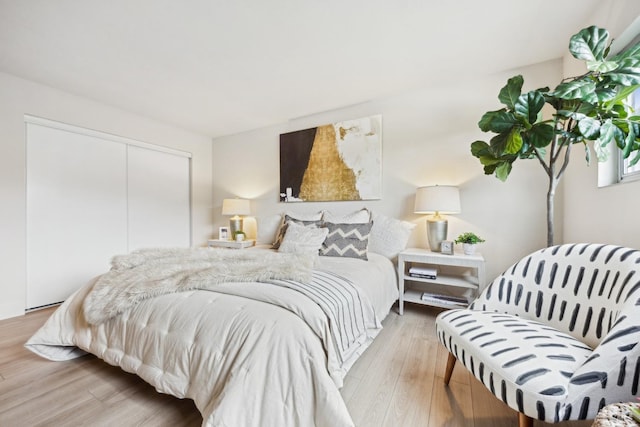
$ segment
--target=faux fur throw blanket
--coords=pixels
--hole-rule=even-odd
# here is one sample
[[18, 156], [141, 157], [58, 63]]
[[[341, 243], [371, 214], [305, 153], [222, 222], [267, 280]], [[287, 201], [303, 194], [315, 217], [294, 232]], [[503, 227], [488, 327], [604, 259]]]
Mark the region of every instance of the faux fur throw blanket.
[[231, 282], [251, 282], [277, 279], [310, 282], [314, 259], [313, 255], [282, 253], [259, 250], [233, 250], [218, 248], [201, 248], [199, 249], [148, 249], [135, 251], [128, 255], [121, 255], [113, 257], [111, 270], [99, 277], [85, 299], [83, 305], [84, 316], [88, 323], [97, 325], [121, 313], [145, 299], [169, 293], [198, 289], [211, 289], [220, 283]]

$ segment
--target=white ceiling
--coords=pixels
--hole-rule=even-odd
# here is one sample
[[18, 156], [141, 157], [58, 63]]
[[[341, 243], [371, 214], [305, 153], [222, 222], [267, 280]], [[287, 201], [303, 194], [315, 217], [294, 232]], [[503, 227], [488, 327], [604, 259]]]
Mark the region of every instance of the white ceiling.
[[472, 74], [496, 72], [560, 57], [566, 52], [569, 36], [591, 23], [587, 22], [600, 0], [284, 0], [0, 0], [0, 70], [5, 72], [214, 137], [236, 133], [280, 123], [303, 116], [386, 97]]

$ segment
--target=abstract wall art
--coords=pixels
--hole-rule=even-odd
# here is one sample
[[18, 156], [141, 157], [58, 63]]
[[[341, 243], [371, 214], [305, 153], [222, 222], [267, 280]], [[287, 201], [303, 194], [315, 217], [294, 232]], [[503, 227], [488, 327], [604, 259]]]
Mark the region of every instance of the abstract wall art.
[[280, 200], [284, 202], [374, 200], [381, 198], [382, 184], [381, 150], [382, 142], [382, 115], [368, 117], [328, 124], [308, 129], [280, 134]]

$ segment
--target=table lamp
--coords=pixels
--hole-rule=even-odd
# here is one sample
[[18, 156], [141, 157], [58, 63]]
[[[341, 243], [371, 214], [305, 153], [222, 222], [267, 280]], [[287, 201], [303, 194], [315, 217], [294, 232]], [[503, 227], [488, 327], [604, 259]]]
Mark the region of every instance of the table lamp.
[[228, 216], [232, 216], [230, 219], [230, 237], [234, 240], [236, 231], [242, 231], [243, 227], [243, 222], [242, 215], [250, 215], [250, 201], [246, 199], [239, 199], [224, 199], [222, 207], [222, 215]]
[[458, 188], [454, 186], [436, 186], [427, 186], [418, 188], [416, 192], [415, 205], [414, 212], [420, 214], [435, 214], [431, 217], [427, 218], [426, 224], [428, 241], [431, 251], [436, 252], [441, 252], [440, 243], [447, 239], [448, 223], [447, 219], [439, 214], [456, 214], [461, 212], [459, 192]]

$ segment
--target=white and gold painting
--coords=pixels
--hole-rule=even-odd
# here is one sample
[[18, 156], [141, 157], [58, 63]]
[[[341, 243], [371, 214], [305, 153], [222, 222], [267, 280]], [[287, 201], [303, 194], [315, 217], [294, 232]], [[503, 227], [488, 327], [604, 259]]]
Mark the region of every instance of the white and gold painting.
[[280, 200], [286, 202], [367, 200], [381, 199], [381, 173], [382, 115], [374, 115], [369, 117], [344, 121], [280, 135]]

